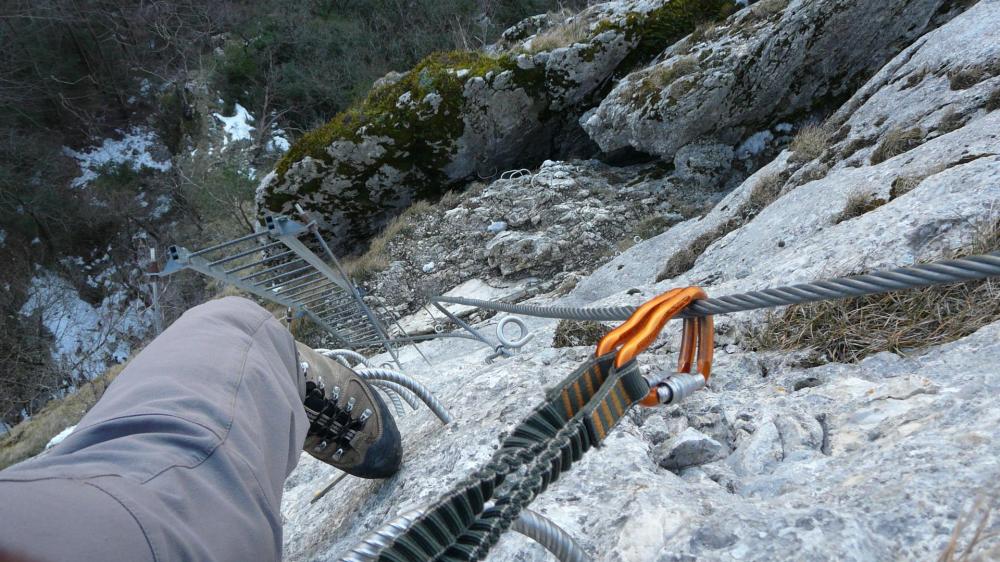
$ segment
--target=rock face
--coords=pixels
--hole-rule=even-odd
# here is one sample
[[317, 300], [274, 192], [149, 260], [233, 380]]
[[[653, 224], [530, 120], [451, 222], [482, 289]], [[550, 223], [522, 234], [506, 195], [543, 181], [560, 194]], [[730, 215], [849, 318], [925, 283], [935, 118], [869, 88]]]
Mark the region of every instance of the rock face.
[[[373, 292], [405, 312], [413, 311], [430, 293], [439, 294], [471, 278], [508, 284], [518, 280], [528, 284], [532, 293], [552, 291], [624, 249], [663, 230], [670, 225], [714, 204], [723, 194], [711, 189], [696, 189], [655, 167], [610, 168], [595, 161], [571, 163], [547, 163], [533, 173], [525, 173], [465, 192], [452, 203], [439, 205], [410, 222], [409, 226], [385, 245], [389, 266], [367, 282]], [[426, 273], [421, 267], [433, 260], [435, 267]]]
[[734, 146], [752, 133], [770, 127], [781, 119], [807, 113], [825, 103], [844, 98], [902, 48], [930, 28], [944, 0], [893, 0], [875, 3], [865, 0], [814, 1], [810, 0], [767, 0], [756, 3], [719, 26], [671, 47], [660, 62], [623, 78], [597, 108], [580, 120], [587, 132], [606, 151], [629, 147], [670, 159], [684, 146], [705, 137]]
[[[661, 0], [657, 2], [615, 2], [599, 5], [504, 49], [496, 46], [492, 54], [461, 52], [433, 54], [404, 75], [384, 78], [364, 101], [298, 141], [258, 189], [258, 204], [261, 211], [291, 213], [296, 203], [322, 217], [322, 227], [331, 234], [338, 250], [351, 252], [357, 243], [367, 240], [389, 218], [418, 198], [434, 197], [467, 180], [542, 161], [561, 152], [558, 147], [577, 130], [575, 118], [591, 97], [628, 57], [639, 58], [656, 46], [661, 49], [693, 29], [698, 22], [718, 16], [730, 0]], [[645, 39], [641, 27], [655, 24], [661, 19], [669, 20], [670, 32]]]
[[[600, 449], [591, 451], [530, 505], [572, 534], [596, 561], [936, 559], [948, 548], [956, 527], [958, 549], [965, 549], [984, 512], [974, 505], [995, 506], [999, 474], [1000, 410], [994, 397], [1000, 390], [1000, 320], [954, 342], [912, 349], [905, 354], [877, 353], [853, 364], [805, 364], [802, 352], [753, 352], [735, 334], [758, 321], [755, 313], [715, 318], [718, 353], [709, 386], [675, 407], [630, 411]], [[674, 286], [698, 284], [719, 295], [935, 259], [967, 246], [977, 229], [996, 220], [1000, 196], [1000, 0], [983, 0], [902, 50], [827, 120], [819, 148], [786, 150], [721, 199], [711, 211], [641, 241], [606, 262], [583, 262], [563, 289], [533, 296], [532, 304], [577, 305], [638, 304]], [[410, 347], [402, 353], [404, 368], [439, 396], [457, 420], [443, 428], [424, 408], [398, 419], [406, 450], [402, 473], [382, 482], [346, 480], [321, 501], [309, 506], [309, 497], [334, 476], [331, 469], [305, 457], [286, 485], [283, 506], [286, 560], [333, 560], [391, 517], [429, 503], [482, 465], [493, 453], [501, 435], [528, 414], [550, 388], [593, 353], [593, 346], [551, 348], [557, 320], [524, 318], [535, 336], [515, 357], [481, 365], [493, 349], [464, 339], [420, 343], [429, 365]], [[432, 275], [445, 284], [464, 258], [479, 268], [556, 278], [555, 248], [565, 260], [602, 228], [601, 209], [631, 185], [598, 164], [568, 163], [543, 166], [544, 188], [529, 177], [498, 181], [441, 214], [452, 217], [411, 233], [414, 263], [436, 262]], [[740, 158], [706, 142], [678, 153], [678, 174], [658, 181], [686, 188], [663, 191], [651, 204], [664, 214], [699, 181], [694, 174], [717, 174], [699, 156], [719, 149], [711, 159]], [[668, 326], [663, 338], [639, 358], [651, 375], [671, 372], [677, 363], [677, 326]], [[552, 560], [538, 545], [509, 532], [490, 554], [489, 560]], [[985, 534], [973, 554], [984, 560], [1000, 559], [1000, 536]], [[476, 243], [444, 244], [444, 238], [475, 223]], [[531, 203], [545, 197], [573, 202], [564, 209], [549, 204], [536, 222]], [[472, 322], [487, 333], [496, 322], [472, 316]]]

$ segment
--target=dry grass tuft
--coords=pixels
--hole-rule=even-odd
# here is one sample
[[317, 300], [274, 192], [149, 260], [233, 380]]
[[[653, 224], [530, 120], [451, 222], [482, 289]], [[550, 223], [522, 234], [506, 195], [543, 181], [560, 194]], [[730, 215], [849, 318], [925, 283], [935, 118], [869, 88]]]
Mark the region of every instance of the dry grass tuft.
[[[948, 545], [938, 558], [938, 562], [971, 562], [975, 560], [996, 560], [1000, 552], [1000, 545], [994, 545], [990, 551], [983, 550], [987, 542], [1000, 536], [1000, 531], [993, 530], [989, 532], [997, 503], [1000, 499], [1000, 493], [980, 495], [975, 501], [969, 511], [959, 519], [951, 536]], [[972, 533], [966, 540], [964, 548], [958, 547], [966, 534], [966, 529], [971, 529]]]
[[841, 214], [836, 218], [835, 223], [840, 223], [863, 215], [885, 204], [886, 201], [863, 192], [855, 192], [850, 195]]
[[828, 146], [830, 142], [831, 132], [821, 125], [808, 125], [800, 130], [790, 144], [790, 149], [794, 152], [793, 159], [800, 162], [810, 161], [820, 156]]
[[65, 429], [78, 423], [89, 409], [94, 406], [114, 379], [124, 370], [125, 364], [119, 364], [112, 367], [103, 375], [84, 385], [75, 393], [64, 398], [50, 401], [44, 408], [27, 420], [19, 424], [0, 439], [0, 470], [34, 456], [43, 451], [46, 444], [56, 435]]
[[1000, 110], [1000, 88], [998, 88], [992, 92], [989, 98], [987, 98], [984, 108], [989, 112]]
[[954, 108], [948, 108], [943, 114], [937, 126], [937, 129], [940, 133], [945, 134], [954, 131], [962, 127], [965, 123], [965, 117], [960, 113], [954, 110]]
[[587, 41], [590, 37], [589, 27], [585, 19], [581, 17], [570, 17], [561, 23], [540, 33], [531, 40], [529, 49], [531, 53], [543, 52]]
[[970, 88], [982, 82], [1000, 74], [1000, 61], [993, 61], [993, 62], [971, 66], [948, 72], [949, 83], [952, 90], [962, 90]]
[[789, 0], [761, 0], [751, 5], [750, 10], [751, 15], [758, 19], [768, 18], [781, 12], [786, 8], [789, 3]]
[[388, 246], [389, 242], [398, 237], [410, 234], [416, 221], [432, 212], [433, 206], [425, 200], [415, 202], [401, 214], [390, 221], [385, 227], [370, 243], [368, 250], [361, 256], [344, 260], [342, 265], [348, 275], [359, 281], [368, 281], [389, 266], [389, 259]]
[[890, 200], [893, 200], [915, 189], [925, 178], [925, 176], [915, 175], [917, 176], [901, 176], [896, 178], [891, 185], [890, 196]]
[[871, 164], [877, 164], [904, 153], [917, 147], [922, 143], [924, 136], [923, 131], [917, 127], [907, 129], [892, 129], [887, 132], [883, 140], [873, 152], [871, 156]]
[[[1000, 318], [1000, 281], [984, 280], [847, 299], [790, 306], [783, 311], [770, 313], [763, 324], [745, 333], [745, 342], [757, 350], [779, 349], [784, 350], [812, 349], [835, 362], [855, 362], [875, 353], [886, 351], [898, 353], [957, 340]], [[973, 241], [956, 255], [972, 255], [1000, 250], [1000, 216], [979, 229]]]
[[776, 200], [780, 196], [784, 183], [779, 174], [770, 174], [760, 178], [752, 190], [745, 205], [742, 210], [743, 224], [747, 223], [764, 209]]
[[688, 56], [679, 59], [669, 66], [660, 65], [653, 68], [645, 79], [652, 86], [659, 90], [661, 90], [665, 88], [681, 77], [691, 74], [699, 68], [697, 58]]
[[666, 263], [657, 276], [657, 282], [667, 279], [671, 279], [688, 271], [695, 265], [696, 261], [712, 243], [749, 222], [765, 208], [778, 198], [784, 185], [784, 180], [777, 174], [770, 174], [762, 177], [753, 188], [744, 205], [727, 221], [716, 228], [699, 236], [687, 247], [674, 254]]
[[599, 340], [611, 330], [600, 323], [595, 321], [585, 321], [561, 320], [557, 326], [555, 332], [552, 346], [556, 348], [584, 346], [593, 346], [597, 344]]

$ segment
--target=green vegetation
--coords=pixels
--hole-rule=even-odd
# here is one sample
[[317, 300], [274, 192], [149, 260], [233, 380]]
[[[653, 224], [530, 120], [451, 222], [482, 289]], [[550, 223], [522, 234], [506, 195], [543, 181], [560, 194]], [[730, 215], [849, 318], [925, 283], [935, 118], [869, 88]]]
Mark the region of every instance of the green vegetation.
[[[871, 354], [886, 351], [897, 353], [952, 341], [968, 335], [1000, 318], [1000, 284], [996, 281], [975, 281], [959, 284], [916, 289], [849, 299], [791, 306], [781, 312], [771, 313], [762, 325], [747, 332], [745, 341], [756, 350], [782, 349], [787, 350], [809, 348], [833, 362], [856, 362]], [[978, 254], [1000, 250], [1000, 219], [994, 219], [979, 227], [971, 243], [957, 252], [955, 256]]]
[[[738, 5], [731, 0], [674, 0], [644, 14], [632, 13], [628, 15], [622, 28], [627, 38], [636, 40], [636, 47], [619, 66], [619, 73], [623, 74], [650, 60], [672, 44], [696, 30], [699, 26], [726, 18], [738, 9]], [[610, 23], [604, 28], [613, 27]], [[598, 31], [602, 30], [599, 24]]]
[[[464, 130], [462, 115], [464, 100], [462, 93], [465, 82], [472, 77], [484, 77], [490, 73], [513, 72], [515, 82], [528, 85], [537, 84], [542, 80], [542, 71], [538, 69], [524, 70], [518, 68], [513, 57], [507, 54], [492, 57], [479, 52], [452, 51], [431, 53], [398, 81], [372, 90], [364, 100], [355, 104], [321, 127], [303, 136], [276, 165], [276, 171], [281, 178], [293, 163], [308, 157], [336, 166], [326, 149], [335, 140], [361, 141], [361, 127], [367, 137], [388, 137], [392, 143], [383, 144], [382, 163], [409, 174], [413, 181], [419, 182], [417, 193], [420, 198], [437, 196], [448, 187], [440, 171], [444, 166], [456, 140]], [[377, 173], [379, 166], [367, 166], [365, 170], [337, 170], [347, 175], [353, 171], [358, 184], [367, 178], [357, 176], [359, 172], [371, 174]], [[297, 188], [300, 195], [318, 190], [321, 179], [317, 178]], [[270, 208], [278, 208], [284, 202], [279, 194], [268, 194], [264, 203]], [[465, 71], [463, 78], [458, 76], [458, 71]], [[409, 99], [409, 103], [400, 102], [401, 98]]]

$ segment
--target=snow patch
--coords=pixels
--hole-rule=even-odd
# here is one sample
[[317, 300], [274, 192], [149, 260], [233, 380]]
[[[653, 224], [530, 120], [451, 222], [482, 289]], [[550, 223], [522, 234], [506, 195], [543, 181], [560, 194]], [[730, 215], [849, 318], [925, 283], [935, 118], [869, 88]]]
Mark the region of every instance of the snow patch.
[[764, 151], [769, 143], [774, 139], [774, 135], [769, 131], [766, 130], [755, 133], [748, 138], [738, 147], [735, 154], [738, 159], [744, 160], [756, 155]]
[[290, 142], [283, 136], [285, 132], [281, 129], [277, 129], [271, 139], [269, 139], [265, 147], [268, 152], [277, 152], [282, 153], [287, 152], [290, 148]]
[[78, 161], [82, 174], [71, 182], [73, 187], [82, 187], [94, 180], [106, 167], [127, 165], [133, 170], [138, 172], [145, 168], [161, 171], [169, 171], [172, 165], [170, 160], [158, 161], [149, 153], [150, 149], [158, 145], [158, 138], [155, 132], [134, 126], [129, 132], [117, 131], [124, 136], [119, 140], [105, 138], [99, 147], [83, 151], [75, 151], [67, 147], [63, 149], [64, 153]]
[[[91, 379], [105, 372], [110, 364], [124, 362], [131, 353], [131, 340], [145, 334], [151, 324], [151, 314], [138, 299], [129, 300], [127, 290], [110, 291], [97, 307], [83, 300], [69, 281], [48, 270], [40, 269], [32, 279], [27, 300], [20, 310], [22, 317], [38, 313], [42, 323], [54, 338], [52, 354], [54, 360], [63, 367], [71, 370], [73, 375]], [[110, 278], [117, 270], [111, 266], [98, 275], [88, 276], [86, 282], [93, 287], [102, 286], [113, 289], [115, 285]]]
[[66, 428], [58, 434], [53, 437], [45, 446], [46, 450], [60, 443], [68, 437], [75, 429], [77, 425], [73, 425]]
[[233, 116], [227, 117], [219, 113], [213, 113], [213, 116], [221, 122], [226, 136], [223, 140], [223, 147], [227, 146], [230, 142], [247, 141], [251, 141], [251, 132], [256, 128], [249, 124], [256, 120], [243, 106], [237, 103], [235, 106], [235, 112]]

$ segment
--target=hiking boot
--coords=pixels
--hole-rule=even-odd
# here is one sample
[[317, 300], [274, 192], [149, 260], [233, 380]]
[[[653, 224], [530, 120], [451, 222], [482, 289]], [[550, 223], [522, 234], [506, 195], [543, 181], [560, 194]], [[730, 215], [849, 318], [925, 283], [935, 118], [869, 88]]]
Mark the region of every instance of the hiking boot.
[[362, 478], [388, 478], [399, 470], [402, 456], [401, 439], [395, 423], [385, 404], [369, 384], [352, 370], [296, 341], [302, 367], [306, 374], [306, 394], [304, 405], [310, 425], [303, 449], [314, 457], [343, 471]]

